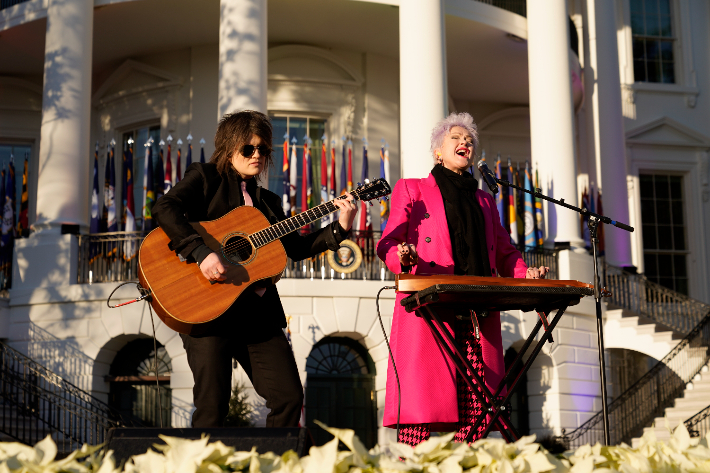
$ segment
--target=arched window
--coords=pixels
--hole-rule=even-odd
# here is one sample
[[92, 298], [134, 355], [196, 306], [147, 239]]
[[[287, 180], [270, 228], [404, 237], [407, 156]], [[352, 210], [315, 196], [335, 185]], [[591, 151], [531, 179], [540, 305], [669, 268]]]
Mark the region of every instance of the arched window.
[[377, 443], [376, 414], [377, 410], [374, 387], [375, 366], [365, 348], [355, 340], [343, 337], [326, 337], [315, 345], [307, 359], [306, 366], [307, 373], [305, 406], [306, 422], [317, 445], [321, 445], [332, 439], [332, 436], [313, 423], [316, 419], [331, 427], [352, 429], [369, 449]]
[[[127, 343], [117, 354], [111, 366], [109, 374], [106, 379], [110, 384], [109, 404], [120, 411], [122, 415], [128, 418], [137, 418], [144, 424], [148, 426], [161, 426], [158, 412], [162, 413], [162, 427], [170, 427], [171, 399], [170, 379], [171, 365], [171, 360], [165, 348], [158, 342], [157, 357], [157, 370], [154, 343], [151, 338], [140, 338]], [[158, 376], [158, 382], [160, 386], [160, 398], [156, 384], [156, 371]]]

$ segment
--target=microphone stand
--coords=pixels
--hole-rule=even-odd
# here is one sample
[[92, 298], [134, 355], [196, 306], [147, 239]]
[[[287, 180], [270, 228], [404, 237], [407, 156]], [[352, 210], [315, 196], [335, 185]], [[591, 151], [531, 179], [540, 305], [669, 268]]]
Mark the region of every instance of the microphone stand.
[[511, 183], [506, 180], [499, 179], [492, 173], [487, 173], [497, 184], [517, 189], [541, 199], [569, 209], [589, 218], [587, 224], [589, 229], [593, 252], [594, 266], [594, 292], [596, 311], [598, 343], [599, 350], [600, 379], [602, 399], [602, 408], [605, 445], [610, 445], [610, 438], [606, 381], [602, 320], [601, 297], [611, 297], [611, 293], [606, 288], [600, 289], [600, 281], [597, 261], [598, 253], [598, 243], [597, 232], [599, 223], [610, 224], [629, 232], [633, 232], [634, 228], [626, 224], [612, 220], [611, 218], [594, 213], [585, 208], [581, 208], [568, 204], [562, 199], [555, 199], [542, 194], [540, 188], [535, 188], [534, 192]]

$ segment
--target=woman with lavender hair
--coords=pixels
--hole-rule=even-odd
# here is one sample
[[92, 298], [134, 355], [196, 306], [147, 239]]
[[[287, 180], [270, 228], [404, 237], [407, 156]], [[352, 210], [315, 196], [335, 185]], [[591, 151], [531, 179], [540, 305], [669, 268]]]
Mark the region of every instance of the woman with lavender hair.
[[[423, 179], [400, 179], [393, 190], [390, 220], [377, 246], [378, 255], [394, 273], [435, 274], [529, 278], [543, 278], [549, 268], [528, 268], [518, 251], [511, 245], [509, 235], [501, 225], [495, 201], [489, 194], [479, 189], [478, 182], [468, 171], [474, 160], [478, 144], [478, 132], [472, 117], [468, 113], [450, 114], [436, 125], [431, 135], [431, 150], [435, 163], [430, 175]], [[399, 424], [398, 441], [413, 446], [429, 438], [431, 431], [456, 431], [455, 441], [464, 442], [476, 419], [483, 414], [480, 402], [458, 374], [453, 364], [439, 347], [427, 324], [413, 313], [407, 313], [399, 302], [407, 295], [400, 292], [397, 297], [391, 331], [391, 346], [401, 385], [401, 405], [398, 405], [398, 388], [390, 358], [388, 369], [384, 418], [383, 425], [394, 428]], [[495, 392], [505, 372], [499, 312], [492, 312], [485, 318], [478, 319], [472, 314], [445, 313], [444, 321], [491, 392]], [[472, 438], [479, 439], [485, 426], [485, 421]]]

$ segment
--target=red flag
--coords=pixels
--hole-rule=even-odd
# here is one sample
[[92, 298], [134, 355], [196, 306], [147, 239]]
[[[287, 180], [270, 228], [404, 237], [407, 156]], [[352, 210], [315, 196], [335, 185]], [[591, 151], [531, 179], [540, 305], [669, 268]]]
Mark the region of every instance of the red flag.
[[353, 190], [352, 167], [352, 144], [349, 140], [348, 143], [348, 162], [347, 177], [348, 181], [347, 184], [347, 188], [348, 192]]
[[172, 187], [172, 175], [171, 152], [171, 145], [172, 144], [168, 143], [167, 152], [167, 158], [165, 164], [164, 188], [164, 192], [166, 195]]
[[308, 210], [308, 185], [307, 181], [308, 173], [308, 144], [306, 140], [303, 145], [302, 174], [302, 181], [301, 204], [301, 212]]
[[335, 198], [336, 188], [336, 158], [335, 145], [335, 141], [333, 141], [331, 149], [331, 161], [330, 184], [330, 198], [331, 200]]
[[17, 227], [17, 233], [19, 237], [25, 237], [29, 235], [28, 214], [28, 160], [26, 156], [24, 164], [23, 177], [21, 196], [21, 204]]
[[176, 170], [176, 176], [175, 183], [180, 182], [181, 178], [181, 144], [181, 140], [178, 140], [178, 143], [179, 147], [177, 151]]

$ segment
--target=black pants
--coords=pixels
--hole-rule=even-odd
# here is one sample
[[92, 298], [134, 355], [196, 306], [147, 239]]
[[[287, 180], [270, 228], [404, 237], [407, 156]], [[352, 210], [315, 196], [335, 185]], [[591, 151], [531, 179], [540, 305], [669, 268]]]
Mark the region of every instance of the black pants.
[[282, 330], [277, 327], [259, 335], [239, 336], [205, 336], [197, 337], [181, 334], [189, 365], [193, 374], [195, 383], [193, 390], [195, 409], [191, 424], [195, 428], [222, 427], [227, 414], [229, 401], [231, 395], [232, 359], [236, 359], [243, 368], [250, 379], [257, 393], [266, 400], [266, 407], [270, 409], [266, 422], [266, 427], [297, 427], [303, 403], [303, 391], [292, 350]]

